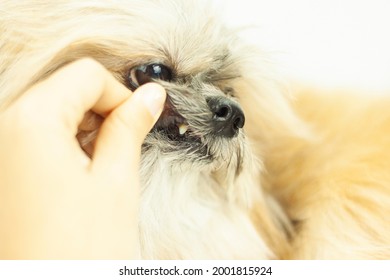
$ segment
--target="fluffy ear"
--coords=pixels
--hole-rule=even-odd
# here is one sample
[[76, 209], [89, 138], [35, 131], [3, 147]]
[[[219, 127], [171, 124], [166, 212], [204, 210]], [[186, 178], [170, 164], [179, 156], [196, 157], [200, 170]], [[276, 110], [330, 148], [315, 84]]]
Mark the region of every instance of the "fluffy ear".
[[[23, 49], [22, 43], [14, 38], [3, 39], [6, 43], [0, 46], [0, 52], [4, 54], [4, 58], [0, 66], [0, 110], [2, 110], [16, 99], [28, 88], [35, 83], [43, 79], [59, 68], [68, 63], [83, 57], [92, 57], [101, 63], [108, 69], [120, 80], [122, 79], [121, 72], [123, 65], [123, 60], [116, 51], [119, 47], [119, 43], [114, 44], [109, 40], [100, 39], [95, 41], [76, 38], [71, 34], [66, 38], [65, 34], [62, 40], [56, 41], [52, 38], [46, 40], [46, 44], [51, 47], [44, 49], [43, 42], [29, 41], [28, 39], [26, 44], [32, 45], [27, 49]], [[40, 40], [45, 41], [44, 36]]]
[[[69, 1], [62, 3], [51, 1], [32, 1], [2, 1], [1, 7], [0, 26], [0, 111], [6, 107], [29, 87], [62, 65], [81, 56], [91, 56], [97, 59], [104, 56], [100, 51], [109, 51], [112, 57], [115, 51], [128, 49], [128, 44], [124, 43], [128, 31], [124, 28], [114, 28], [122, 25], [124, 16], [129, 21], [134, 18], [126, 16], [126, 12], [122, 12], [121, 8], [114, 9], [114, 4], [109, 1], [103, 2], [100, 8], [93, 9], [94, 5], [89, 6], [85, 1]], [[37, 6], [42, 7], [42, 13], [37, 17]], [[110, 15], [109, 11], [118, 12], [118, 16]], [[87, 52], [80, 52], [80, 50], [87, 50]]]

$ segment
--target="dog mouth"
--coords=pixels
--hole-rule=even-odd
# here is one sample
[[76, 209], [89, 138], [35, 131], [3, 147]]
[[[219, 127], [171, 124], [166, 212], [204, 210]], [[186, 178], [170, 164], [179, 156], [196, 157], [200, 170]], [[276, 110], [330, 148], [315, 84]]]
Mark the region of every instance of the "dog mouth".
[[[167, 156], [180, 162], [203, 162], [209, 164], [214, 167], [230, 162], [232, 158], [239, 158], [241, 154], [243, 135], [240, 131], [244, 123], [244, 115], [238, 103], [223, 96], [214, 96], [206, 98], [202, 95], [184, 90], [176, 90], [169, 87], [168, 95], [162, 112], [158, 120], [150, 132], [143, 145], [143, 153], [151, 153], [156, 152], [161, 155]], [[242, 161], [237, 159], [237, 163]]]
[[196, 133], [191, 127], [188, 123], [186, 119], [178, 113], [170, 109], [164, 111], [157, 122], [152, 130], [164, 136], [168, 140], [177, 144], [180, 143], [197, 144], [201, 144], [202, 140], [201, 136]]

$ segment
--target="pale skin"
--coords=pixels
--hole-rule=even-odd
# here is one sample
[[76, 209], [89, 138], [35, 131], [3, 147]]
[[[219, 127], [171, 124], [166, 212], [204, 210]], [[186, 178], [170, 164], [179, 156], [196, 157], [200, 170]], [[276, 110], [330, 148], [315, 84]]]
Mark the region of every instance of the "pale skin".
[[[138, 172], [142, 142], [160, 115], [166, 96], [164, 89], [156, 84], [147, 84], [139, 88], [133, 93], [117, 81], [102, 65], [91, 59], [81, 59], [60, 69], [49, 77], [30, 88], [0, 115], [0, 259], [124, 259], [137, 258], [137, 214], [139, 195], [139, 177]], [[75, 136], [85, 113], [91, 110], [104, 118], [96, 143], [92, 159], [88, 157], [80, 147]]]

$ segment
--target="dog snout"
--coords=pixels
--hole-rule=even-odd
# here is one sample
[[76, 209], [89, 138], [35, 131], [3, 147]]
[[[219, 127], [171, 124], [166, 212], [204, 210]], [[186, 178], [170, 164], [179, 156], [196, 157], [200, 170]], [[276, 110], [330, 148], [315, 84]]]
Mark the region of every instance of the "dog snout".
[[212, 123], [215, 135], [220, 136], [231, 138], [238, 134], [239, 129], [243, 128], [245, 121], [245, 116], [243, 111], [238, 103], [225, 97], [215, 97], [208, 100], [208, 104], [212, 112]]

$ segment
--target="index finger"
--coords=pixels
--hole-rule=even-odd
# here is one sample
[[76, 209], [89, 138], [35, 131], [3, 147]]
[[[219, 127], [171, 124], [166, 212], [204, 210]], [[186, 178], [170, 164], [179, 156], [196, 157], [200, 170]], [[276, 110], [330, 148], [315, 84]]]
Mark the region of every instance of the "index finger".
[[91, 110], [100, 115], [105, 116], [122, 103], [133, 93], [116, 80], [106, 68], [96, 61], [90, 58], [84, 58], [69, 64], [58, 70], [46, 79], [40, 82], [29, 89], [25, 97], [32, 99], [31, 101], [38, 103], [40, 109], [48, 109], [54, 114], [61, 118], [65, 118], [67, 124], [71, 125], [73, 129], [77, 129], [77, 125], [81, 122], [85, 113], [89, 110]]

